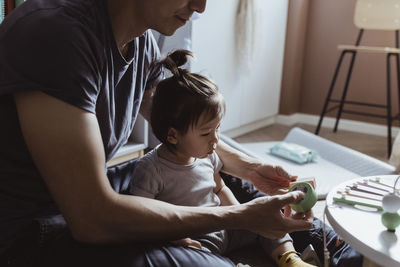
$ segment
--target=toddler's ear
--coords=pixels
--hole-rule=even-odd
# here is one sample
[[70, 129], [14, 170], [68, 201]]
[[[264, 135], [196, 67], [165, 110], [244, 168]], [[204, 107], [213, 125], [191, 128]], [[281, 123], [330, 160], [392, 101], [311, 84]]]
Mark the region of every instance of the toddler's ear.
[[174, 145], [176, 145], [178, 142], [178, 133], [176, 129], [172, 128], [171, 128], [168, 130], [167, 141], [170, 143]]

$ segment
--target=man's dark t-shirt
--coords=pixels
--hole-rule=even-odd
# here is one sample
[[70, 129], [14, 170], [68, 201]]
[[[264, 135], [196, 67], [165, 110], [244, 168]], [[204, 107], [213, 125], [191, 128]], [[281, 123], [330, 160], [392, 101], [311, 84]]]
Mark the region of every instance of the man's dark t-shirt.
[[137, 115], [144, 90], [153, 87], [161, 77], [160, 71], [151, 68], [151, 62], [159, 57], [159, 53], [153, 38], [149, 31], [129, 44], [129, 59], [122, 57], [115, 43], [105, 0], [31, 0], [26, 2], [11, 13], [0, 26], [0, 208], [0, 254], [36, 216], [59, 213], [28, 151], [22, 135], [12, 94], [26, 90], [38, 90], [96, 115], [99, 124], [107, 160], [113, 156], [119, 147], [126, 142], [133, 127]]

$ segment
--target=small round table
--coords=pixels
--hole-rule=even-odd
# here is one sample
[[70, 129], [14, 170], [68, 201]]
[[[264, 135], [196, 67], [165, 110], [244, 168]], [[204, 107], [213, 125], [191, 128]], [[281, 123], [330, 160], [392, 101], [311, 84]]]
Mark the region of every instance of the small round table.
[[[347, 186], [351, 186], [355, 183], [378, 177], [386, 184], [393, 185], [398, 175], [387, 175], [383, 176], [375, 176], [359, 178], [342, 183], [329, 192], [326, 199], [325, 213], [333, 229], [350, 245], [366, 257], [377, 264], [384, 266], [400, 266], [400, 227], [394, 232], [390, 232], [381, 224], [381, 211], [378, 211], [366, 208], [356, 207], [346, 204], [334, 201], [333, 197], [340, 197], [339, 190], [343, 191]], [[373, 185], [370, 181], [369, 184]]]

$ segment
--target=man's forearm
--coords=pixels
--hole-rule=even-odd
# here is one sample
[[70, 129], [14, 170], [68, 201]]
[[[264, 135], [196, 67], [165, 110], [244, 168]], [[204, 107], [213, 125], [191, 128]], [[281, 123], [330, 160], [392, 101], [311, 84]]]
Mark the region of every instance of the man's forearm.
[[192, 207], [178, 206], [152, 199], [128, 195], [121, 195], [116, 193], [112, 202], [105, 202], [111, 205], [105, 205], [92, 217], [93, 221], [97, 226], [93, 228], [102, 230], [91, 232], [91, 229], [86, 229], [85, 233], [77, 238], [83, 241], [93, 243], [117, 243], [129, 241], [175, 240], [181, 238], [215, 231], [223, 229], [236, 228], [240, 228], [245, 227], [240, 223], [239, 214], [245, 209], [242, 207]]
[[223, 229], [243, 229], [255, 232], [269, 238], [278, 238], [289, 232], [308, 229], [312, 224], [312, 218], [308, 217], [303, 220], [293, 220], [282, 216], [281, 211], [282, 207], [290, 203], [295, 203], [305, 195], [301, 192], [294, 192], [281, 196], [259, 198], [244, 204], [214, 207], [193, 207], [177, 206], [151, 199], [126, 195], [120, 195], [114, 192], [116, 197], [110, 204], [102, 206], [98, 211], [92, 212], [86, 216], [86, 220], [90, 217], [90, 223], [103, 231], [91, 231], [89, 226], [86, 235], [78, 236], [78, 240], [91, 243], [119, 243], [133, 241], [162, 241], [175, 240], [190, 236], [194, 236]]

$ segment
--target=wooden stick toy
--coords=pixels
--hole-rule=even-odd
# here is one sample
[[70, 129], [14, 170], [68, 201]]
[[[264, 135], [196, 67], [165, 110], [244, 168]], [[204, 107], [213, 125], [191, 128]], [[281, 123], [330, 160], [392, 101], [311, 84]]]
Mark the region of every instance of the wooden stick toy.
[[391, 191], [381, 188], [368, 184], [368, 182], [364, 182], [366, 181], [362, 182], [357, 182], [358, 185], [362, 185], [367, 187], [374, 188], [374, 189], [386, 192], [390, 192]]
[[337, 191], [338, 194], [351, 196], [355, 197], [360, 198], [371, 200], [381, 202], [381, 199], [370, 197], [358, 194], [356, 194], [352, 193], [350, 189], [346, 188], [348, 189], [345, 189], [345, 192], [338, 190], [340, 191]]
[[[380, 185], [383, 186], [387, 187], [391, 189], [393, 189], [393, 186], [382, 182], [381, 181], [380, 177], [376, 177], [374, 178], [370, 178], [369, 181]], [[394, 188], [395, 192], [400, 193], [400, 189], [395, 189]], [[367, 180], [369, 179], [365, 179], [363, 180]]]
[[377, 209], [378, 211], [382, 211], [383, 209], [381, 205], [377, 205], [363, 202], [362, 201], [358, 201], [347, 199], [345, 195], [341, 195], [341, 197], [333, 197], [333, 201], [343, 203], [354, 206], [358, 205], [368, 207]]
[[384, 194], [379, 194], [381, 193], [374, 192], [367, 190], [358, 188], [358, 185], [357, 184], [353, 184], [353, 186], [346, 186], [346, 188], [349, 188], [351, 190], [357, 191], [370, 194], [381, 196], [384, 196]]

